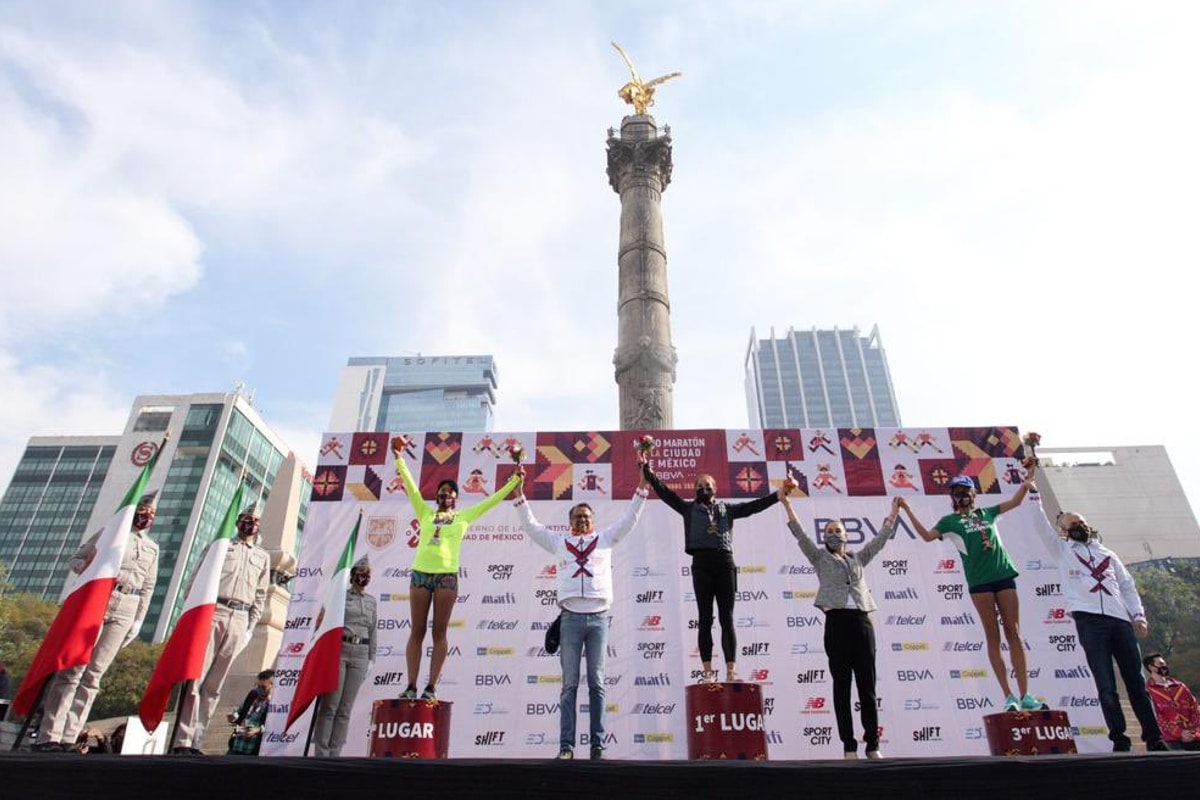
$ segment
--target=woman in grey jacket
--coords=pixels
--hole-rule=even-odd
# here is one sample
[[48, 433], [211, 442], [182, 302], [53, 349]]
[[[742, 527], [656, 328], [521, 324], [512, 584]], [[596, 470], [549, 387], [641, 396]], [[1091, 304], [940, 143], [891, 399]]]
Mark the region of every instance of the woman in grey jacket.
[[824, 548], [819, 547], [811, 540], [799, 521], [787, 495], [783, 494], [782, 499], [788, 518], [788, 526], [805, 556], [815, 568], [819, 583], [815, 605], [825, 613], [824, 645], [832, 678], [835, 715], [846, 759], [857, 758], [857, 741], [854, 735], [850, 696], [852, 675], [857, 686], [867, 759], [881, 759], [878, 738], [878, 714], [875, 690], [875, 636], [870, 614], [877, 607], [865, 580], [864, 568], [882, 549], [895, 532], [899, 506], [898, 498], [893, 498], [891, 509], [879, 534], [859, 551], [851, 552], [846, 549], [846, 533], [840, 521], [830, 520], [823, 531]]

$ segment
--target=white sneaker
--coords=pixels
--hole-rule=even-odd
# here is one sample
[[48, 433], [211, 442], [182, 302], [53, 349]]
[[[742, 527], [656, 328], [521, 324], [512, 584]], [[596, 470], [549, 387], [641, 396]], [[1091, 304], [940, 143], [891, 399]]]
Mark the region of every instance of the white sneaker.
[[866, 751], [866, 759], [876, 760], [884, 758], [881, 751], [877, 749]]
[[856, 751], [845, 751], [843, 756], [844, 760], [857, 760], [858, 756]]

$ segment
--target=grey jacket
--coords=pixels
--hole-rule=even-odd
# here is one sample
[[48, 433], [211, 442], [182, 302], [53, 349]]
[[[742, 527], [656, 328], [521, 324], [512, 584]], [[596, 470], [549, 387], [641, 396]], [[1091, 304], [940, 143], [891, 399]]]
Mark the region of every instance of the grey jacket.
[[877, 536], [856, 552], [847, 552], [844, 561], [835, 556], [824, 547], [817, 545], [807, 534], [800, 523], [789, 521], [788, 528], [796, 539], [803, 553], [814, 567], [819, 581], [818, 593], [813, 604], [823, 610], [849, 608], [848, 597], [852, 596], [857, 609], [868, 612], [876, 610], [877, 606], [867, 585], [863, 569], [882, 549], [896, 531], [896, 523], [885, 525]]

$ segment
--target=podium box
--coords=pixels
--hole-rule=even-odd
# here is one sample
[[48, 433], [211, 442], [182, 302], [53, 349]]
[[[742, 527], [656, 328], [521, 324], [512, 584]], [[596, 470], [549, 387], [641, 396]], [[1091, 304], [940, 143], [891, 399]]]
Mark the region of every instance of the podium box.
[[391, 699], [374, 701], [369, 732], [368, 757], [428, 759], [444, 759], [448, 757], [452, 703], [436, 701]]
[[768, 754], [761, 687], [752, 683], [726, 683], [691, 684], [685, 688], [688, 758], [694, 760], [718, 759], [767, 760]]
[[1041, 711], [996, 713], [984, 716], [984, 726], [991, 755], [998, 756], [1064, 754], [1073, 754], [1077, 751], [1067, 713], [1060, 710], [1039, 710]]

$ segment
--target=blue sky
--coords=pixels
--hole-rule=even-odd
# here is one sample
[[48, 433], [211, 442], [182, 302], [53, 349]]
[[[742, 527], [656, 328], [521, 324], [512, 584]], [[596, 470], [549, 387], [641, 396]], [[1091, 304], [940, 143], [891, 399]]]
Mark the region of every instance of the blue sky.
[[620, 3], [46, 2], [0, 5], [0, 386], [0, 476], [9, 476], [28, 436], [117, 431], [135, 394], [227, 390], [244, 381], [267, 419], [311, 462], [347, 355], [494, 353], [501, 379], [498, 426], [513, 429], [615, 428], [616, 258], [618, 203], [605, 178], [604, 135], [627, 111], [615, 95], [627, 75], [609, 40], [621, 42], [645, 77], [681, 69], [685, 76], [660, 88], [654, 114], [675, 136], [673, 182], [663, 198], [675, 344], [680, 357], [674, 410], [678, 427], [734, 427], [747, 423], [742, 370], [750, 328], [880, 325], [906, 425], [1015, 424], [1042, 432], [1047, 447], [1164, 443], [1193, 497], [1200, 475], [1189, 366], [1191, 277], [1198, 264], [1200, 110], [1194, 102], [1200, 8], [1191, 3], [861, 2]]

